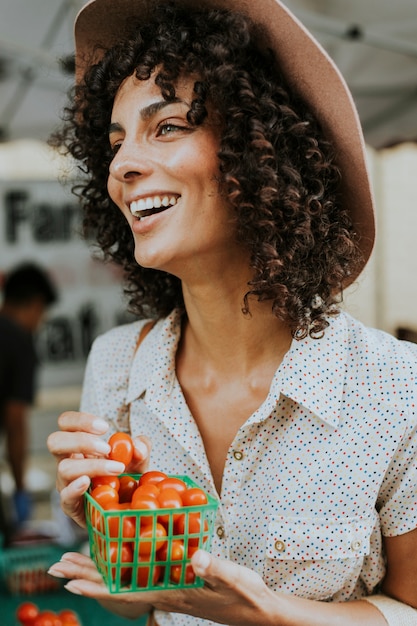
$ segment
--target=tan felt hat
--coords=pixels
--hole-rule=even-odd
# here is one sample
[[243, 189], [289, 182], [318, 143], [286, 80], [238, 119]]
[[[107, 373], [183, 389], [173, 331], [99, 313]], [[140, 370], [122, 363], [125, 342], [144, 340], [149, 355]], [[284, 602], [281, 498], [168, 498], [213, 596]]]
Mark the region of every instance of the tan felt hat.
[[[358, 235], [364, 261], [355, 274], [349, 277], [345, 287], [354, 280], [366, 264], [372, 251], [375, 237], [374, 205], [366, 159], [365, 144], [357, 111], [350, 92], [341, 74], [326, 52], [294, 15], [278, 0], [175, 0], [176, 4], [189, 9], [227, 9], [247, 15], [259, 28], [259, 42], [262, 47], [274, 49], [280, 68], [292, 89], [307, 103], [321, 124], [326, 137], [333, 143], [336, 153], [336, 161], [342, 175], [342, 201], [350, 212]], [[99, 60], [106, 49], [130, 35], [129, 26], [133, 19], [145, 22], [152, 6], [173, 0], [90, 0], [78, 14], [75, 24], [76, 64], [76, 80], [80, 81], [88, 65]]]

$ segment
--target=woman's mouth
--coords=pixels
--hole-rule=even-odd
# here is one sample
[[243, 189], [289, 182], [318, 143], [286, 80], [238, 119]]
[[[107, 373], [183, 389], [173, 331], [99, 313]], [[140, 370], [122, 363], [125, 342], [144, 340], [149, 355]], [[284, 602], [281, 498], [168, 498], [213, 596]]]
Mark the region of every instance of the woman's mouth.
[[133, 201], [130, 205], [130, 210], [133, 216], [140, 220], [154, 214], [159, 213], [173, 206], [177, 203], [179, 196], [173, 195], [155, 195]]

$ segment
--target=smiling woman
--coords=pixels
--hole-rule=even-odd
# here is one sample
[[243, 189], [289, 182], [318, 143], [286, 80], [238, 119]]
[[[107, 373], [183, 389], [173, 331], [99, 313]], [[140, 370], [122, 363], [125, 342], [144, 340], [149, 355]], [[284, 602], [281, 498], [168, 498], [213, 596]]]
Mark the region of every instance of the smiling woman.
[[[69, 579], [67, 590], [99, 599], [112, 612], [134, 619], [150, 611], [160, 626], [199, 626], [204, 624], [308, 626], [402, 626], [416, 623], [417, 533], [416, 527], [417, 429], [416, 405], [417, 347], [368, 328], [338, 309], [344, 290], [364, 269], [374, 242], [373, 204], [362, 135], [351, 97], [341, 76], [317, 43], [279, 0], [161, 0], [159, 5], [143, 0], [91, 0], [76, 21], [77, 81], [75, 96], [67, 111], [67, 123], [58, 138], [80, 162], [84, 172], [80, 194], [86, 234], [94, 233], [104, 253], [122, 266], [132, 307], [142, 319], [111, 331], [95, 340], [87, 365], [81, 410], [60, 415], [59, 430], [48, 437], [49, 450], [59, 459], [57, 483], [64, 512], [84, 526], [83, 495], [93, 477], [157, 469], [169, 475], [188, 475], [219, 503], [211, 555], [201, 549], [189, 555], [193, 572], [205, 580], [200, 589], [147, 590], [125, 593], [122, 601], [107, 590], [92, 560], [85, 556], [69, 554], [50, 573]], [[120, 429], [133, 436], [133, 460], [115, 464], [106, 458], [102, 438]]]

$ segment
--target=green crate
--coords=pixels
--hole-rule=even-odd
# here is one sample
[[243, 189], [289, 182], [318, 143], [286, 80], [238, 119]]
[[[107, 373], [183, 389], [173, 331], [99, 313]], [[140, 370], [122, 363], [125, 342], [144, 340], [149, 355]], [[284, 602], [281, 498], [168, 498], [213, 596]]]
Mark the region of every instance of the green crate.
[[[152, 510], [125, 509], [121, 510], [105, 510], [93, 499], [88, 491], [85, 495], [85, 507], [90, 549], [90, 553], [110, 592], [114, 593], [181, 588], [201, 587], [205, 582], [199, 577], [194, 576], [190, 563], [191, 555], [195, 549], [200, 548], [210, 551], [218, 502], [207, 493], [207, 504], [196, 506], [185, 506], [181, 508], [168, 508]], [[157, 530], [161, 515], [168, 518], [164, 525], [166, 536], [158, 536]], [[174, 475], [186, 483], [187, 488], [200, 486], [186, 476]], [[123, 534], [123, 529], [128, 527], [131, 532]], [[183, 529], [180, 533], [177, 528], [182, 524]], [[132, 475], [137, 481], [141, 475]], [[171, 559], [177, 549], [175, 561]], [[183, 555], [179, 554], [183, 545]]]
[[55, 562], [59, 561], [65, 549], [54, 544], [42, 544], [40, 545], [31, 545], [8, 547], [0, 550], [0, 571], [2, 587], [9, 593], [15, 595], [29, 595], [49, 593], [62, 589], [62, 581], [51, 576], [47, 572], [50, 566]]

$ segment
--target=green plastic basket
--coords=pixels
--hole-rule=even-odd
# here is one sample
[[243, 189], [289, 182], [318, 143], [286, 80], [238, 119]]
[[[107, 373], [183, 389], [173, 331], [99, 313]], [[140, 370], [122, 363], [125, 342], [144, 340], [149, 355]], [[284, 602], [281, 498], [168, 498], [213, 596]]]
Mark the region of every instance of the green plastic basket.
[[[195, 576], [190, 564], [191, 554], [198, 548], [210, 551], [214, 525], [218, 502], [207, 493], [208, 504], [178, 508], [167, 508], [151, 510], [128, 509], [120, 510], [105, 510], [93, 499], [88, 491], [85, 495], [85, 507], [90, 549], [90, 553], [110, 592], [114, 593], [199, 587], [203, 586], [204, 582], [200, 577]], [[186, 476], [175, 475], [174, 477], [183, 480], [188, 488], [200, 486]], [[165, 516], [163, 524], [166, 535], [160, 535], [161, 515]], [[142, 475], [132, 475], [137, 481]]]
[[0, 551], [0, 567], [2, 587], [7, 590], [10, 594], [17, 595], [32, 595], [59, 591], [62, 587], [62, 581], [50, 576], [47, 572], [50, 566], [54, 563], [60, 560], [64, 549], [54, 544], [47, 544], [43, 545], [38, 545], [7, 547]]

